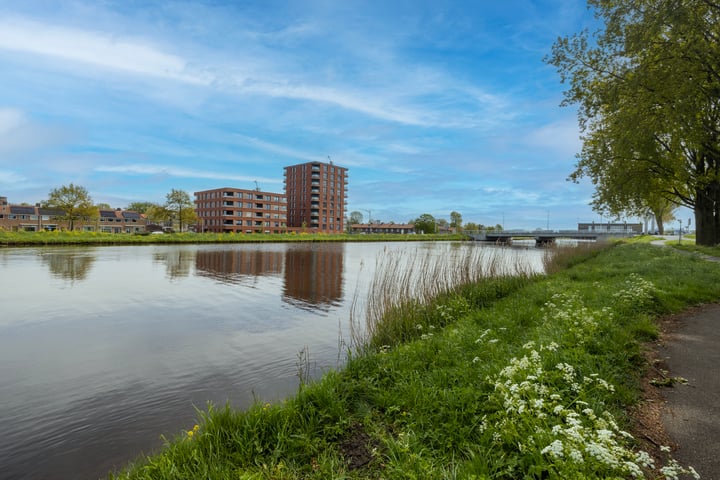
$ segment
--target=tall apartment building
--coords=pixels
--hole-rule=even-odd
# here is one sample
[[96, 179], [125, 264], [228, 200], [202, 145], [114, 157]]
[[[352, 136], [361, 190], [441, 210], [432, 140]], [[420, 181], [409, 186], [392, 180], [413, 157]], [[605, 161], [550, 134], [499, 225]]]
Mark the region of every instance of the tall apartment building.
[[307, 163], [284, 167], [284, 179], [288, 205], [288, 226], [293, 227], [303, 227], [313, 231], [331, 233], [342, 233], [344, 228], [348, 178], [347, 168], [337, 166], [332, 163], [309, 162]]
[[217, 189], [195, 192], [195, 207], [198, 218], [198, 230], [204, 232], [229, 233], [284, 233], [287, 229], [287, 202], [285, 194], [233, 188], [226, 187]]

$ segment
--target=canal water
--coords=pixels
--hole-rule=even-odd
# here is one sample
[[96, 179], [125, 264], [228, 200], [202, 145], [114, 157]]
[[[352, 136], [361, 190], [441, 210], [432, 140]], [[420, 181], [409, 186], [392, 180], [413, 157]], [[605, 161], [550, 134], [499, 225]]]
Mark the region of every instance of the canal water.
[[97, 479], [144, 453], [156, 451], [162, 444], [162, 435], [170, 438], [193, 425], [208, 402], [245, 408], [255, 400], [276, 401], [295, 393], [307, 351], [312, 376], [318, 376], [328, 369], [341, 367], [349, 344], [351, 308], [362, 308], [378, 264], [392, 255], [405, 255], [406, 260], [393, 265], [410, 264], [419, 256], [433, 255], [456, 263], [484, 248], [486, 261], [540, 270], [543, 252], [532, 248], [496, 248], [474, 243], [331, 243], [11, 248], [0, 251], [0, 479]]

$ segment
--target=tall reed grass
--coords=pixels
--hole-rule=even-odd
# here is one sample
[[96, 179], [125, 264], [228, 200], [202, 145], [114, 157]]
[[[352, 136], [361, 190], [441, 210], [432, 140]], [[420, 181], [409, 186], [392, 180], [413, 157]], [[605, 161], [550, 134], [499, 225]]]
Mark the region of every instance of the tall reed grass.
[[[396, 250], [385, 248], [376, 259], [377, 268], [365, 302], [354, 301], [351, 317], [351, 333], [353, 349], [360, 352], [366, 348], [377, 349], [398, 344], [425, 335], [432, 335], [432, 330], [442, 327], [486, 301], [489, 294], [497, 298], [526, 283], [528, 279], [543, 272], [543, 260], [533, 261], [526, 251], [507, 247], [491, 247], [473, 244], [458, 245], [448, 244], [442, 249], [425, 250], [421, 248]], [[364, 306], [364, 312], [358, 312], [358, 306]]]

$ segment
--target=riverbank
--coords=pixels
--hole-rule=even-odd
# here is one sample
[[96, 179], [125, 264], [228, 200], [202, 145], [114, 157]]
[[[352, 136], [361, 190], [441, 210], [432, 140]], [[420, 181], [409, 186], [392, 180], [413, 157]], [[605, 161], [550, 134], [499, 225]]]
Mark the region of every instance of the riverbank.
[[[379, 346], [353, 353], [342, 372], [328, 372], [320, 381], [304, 383], [295, 396], [277, 404], [258, 403], [244, 412], [217, 406], [199, 414], [198, 422], [169, 442], [163, 452], [141, 460], [112, 478], [287, 478], [598, 478], [640, 476], [655, 478], [650, 455], [639, 451], [628, 409], [640, 400], [642, 372], [646, 367], [641, 345], [657, 337], [656, 317], [694, 305], [719, 300], [718, 266], [671, 250], [639, 244], [620, 244], [605, 250], [585, 250], [557, 257], [548, 276], [501, 277], [460, 287], [423, 306], [423, 315]], [[667, 477], [682, 468], [664, 457]]]
[[342, 234], [338, 235], [301, 233], [275, 234], [238, 234], [230, 233], [226, 234], [208, 233], [177, 233], [153, 235], [149, 234], [121, 234], [90, 232], [72, 231], [12, 232], [0, 230], [0, 246], [71, 245], [122, 245], [145, 244], [189, 244], [230, 243], [266, 243], [289, 242], [366, 242], [429, 241], [451, 241], [468, 240], [465, 236], [458, 234], [438, 234], [428, 235], [406, 234]]

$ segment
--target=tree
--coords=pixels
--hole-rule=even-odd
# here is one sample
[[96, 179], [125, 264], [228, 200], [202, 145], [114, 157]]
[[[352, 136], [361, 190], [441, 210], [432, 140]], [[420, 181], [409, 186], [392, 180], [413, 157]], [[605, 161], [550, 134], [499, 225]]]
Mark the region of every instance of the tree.
[[164, 206], [155, 204], [153, 204], [146, 209], [145, 214], [148, 219], [152, 222], [158, 224], [166, 223], [171, 221], [173, 216], [173, 212]]
[[464, 226], [464, 229], [468, 231], [476, 232], [480, 230], [480, 225], [476, 224], [478, 223], [471, 222], [467, 222]]
[[169, 211], [173, 213], [173, 217], [177, 221], [179, 226], [178, 231], [183, 232], [183, 225], [193, 223], [198, 219], [194, 211], [194, 203], [192, 202], [188, 193], [182, 190], [173, 189], [166, 196], [165, 208]]
[[349, 220], [349, 224], [351, 225], [356, 224], [361, 224], [363, 221], [363, 215], [361, 212], [357, 211], [352, 211], [350, 214]]
[[648, 207], [649, 211], [654, 217], [658, 230], [658, 234], [664, 234], [664, 225], [666, 222], [670, 222], [675, 219], [674, 212], [677, 206], [676, 204], [662, 196], [657, 196], [656, 198], [652, 199], [648, 202]]
[[157, 204], [152, 202], [140, 201], [132, 202], [126, 207], [127, 210], [132, 211], [139, 213], [144, 214], [151, 208], [157, 206]]
[[113, 208], [107, 203], [99, 203], [95, 206], [100, 210], [110, 210]]
[[457, 234], [462, 227], [462, 216], [459, 212], [453, 211], [450, 214], [450, 225], [455, 231]]
[[570, 180], [589, 177], [595, 186], [592, 208], [612, 214], [633, 214], [653, 208], [658, 199], [692, 208], [695, 212], [696, 242], [703, 245], [720, 244], [720, 72], [720, 4], [712, 0], [588, 0], [605, 26], [591, 38], [587, 32], [559, 39], [547, 61], [557, 67], [563, 82], [570, 82], [563, 105], [577, 104], [583, 147]]
[[99, 215], [97, 207], [94, 206], [91, 198], [88, 192], [84, 187], [70, 183], [71, 184], [54, 189], [49, 192], [48, 199], [43, 202], [43, 206], [64, 211], [60, 218], [69, 221], [70, 230], [74, 230], [74, 226], [76, 221], [82, 218], [95, 218]]
[[426, 233], [431, 234], [436, 233], [436, 219], [431, 215], [426, 213], [422, 215], [416, 219], [409, 222], [414, 225], [415, 231], [419, 233]]

